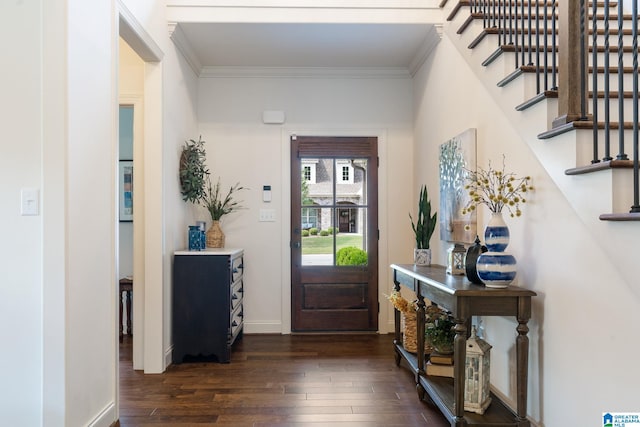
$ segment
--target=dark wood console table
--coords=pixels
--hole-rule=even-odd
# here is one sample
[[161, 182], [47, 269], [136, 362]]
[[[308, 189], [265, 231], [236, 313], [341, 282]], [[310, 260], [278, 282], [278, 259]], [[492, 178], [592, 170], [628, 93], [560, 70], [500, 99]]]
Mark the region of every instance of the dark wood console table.
[[[537, 295], [532, 291], [518, 287], [511, 286], [503, 289], [492, 289], [473, 284], [463, 276], [454, 276], [446, 274], [445, 267], [436, 265], [422, 267], [411, 264], [400, 265], [392, 264], [395, 291], [403, 286], [415, 292], [418, 298], [417, 331], [417, 349], [424, 348], [425, 316], [425, 298], [451, 312], [455, 322], [454, 361], [454, 378], [427, 376], [425, 372], [425, 355], [408, 353], [402, 346], [400, 326], [400, 312], [395, 309], [395, 334], [394, 347], [396, 354], [396, 362], [399, 366], [402, 359], [406, 360], [410, 368], [414, 372], [419, 396], [422, 401], [427, 394], [430, 399], [450, 421], [451, 426], [500, 426], [531, 427], [527, 417], [528, 350], [529, 344], [527, 323], [531, 316], [531, 297]], [[516, 343], [516, 362], [517, 408], [515, 413], [493, 394], [492, 403], [483, 415], [464, 411], [464, 380], [466, 353], [466, 340], [470, 333], [471, 317], [475, 315], [484, 316], [513, 316], [518, 320]]]

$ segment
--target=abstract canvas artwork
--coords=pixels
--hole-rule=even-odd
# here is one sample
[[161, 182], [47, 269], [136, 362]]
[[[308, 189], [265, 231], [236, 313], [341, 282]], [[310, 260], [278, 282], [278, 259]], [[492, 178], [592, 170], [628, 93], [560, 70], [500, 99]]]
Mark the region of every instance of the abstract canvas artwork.
[[119, 218], [120, 222], [127, 222], [133, 220], [133, 161], [119, 161]]
[[477, 234], [476, 217], [475, 211], [470, 214], [462, 215], [462, 209], [470, 198], [464, 188], [466, 171], [476, 169], [476, 129], [470, 128], [440, 145], [439, 155], [440, 205], [439, 213], [440, 233], [440, 239], [448, 242], [473, 243]]

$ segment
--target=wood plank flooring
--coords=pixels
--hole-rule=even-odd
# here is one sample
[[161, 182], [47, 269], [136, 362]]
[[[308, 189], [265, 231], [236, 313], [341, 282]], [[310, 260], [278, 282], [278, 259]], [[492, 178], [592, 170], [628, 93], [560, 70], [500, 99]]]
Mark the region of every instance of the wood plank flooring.
[[130, 337], [125, 336], [120, 350], [120, 420], [119, 427], [197, 426], [276, 427], [309, 426], [313, 427], [334, 426], [342, 427], [361, 426], [419, 426], [444, 427], [449, 425], [436, 408], [419, 401], [412, 374], [406, 369], [395, 365], [392, 346], [393, 335], [246, 335], [235, 344], [230, 364], [196, 362], [170, 366], [164, 374], [147, 375], [132, 370]]

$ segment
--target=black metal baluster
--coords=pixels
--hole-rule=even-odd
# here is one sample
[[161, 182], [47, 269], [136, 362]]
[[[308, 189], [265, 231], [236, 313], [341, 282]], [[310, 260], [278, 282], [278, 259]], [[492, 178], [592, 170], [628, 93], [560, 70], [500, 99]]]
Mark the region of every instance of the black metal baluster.
[[[548, 46], [548, 2], [549, 1], [545, 0], [543, 11], [545, 18], [543, 22], [543, 29], [544, 33], [543, 36], [543, 40], [544, 78], [544, 91], [548, 90], [548, 78], [549, 74], [548, 65], [548, 55], [549, 51]], [[551, 16], [552, 21], [556, 16]]]
[[[605, 0], [604, 9], [604, 92], [603, 96], [604, 104], [604, 154], [603, 161], [609, 161], [613, 159], [610, 154], [611, 144], [611, 133], [610, 102], [610, 28], [609, 24], [610, 14], [610, 0]], [[594, 68], [594, 76], [597, 77], [597, 72]]]
[[506, 31], [508, 26], [507, 23], [507, 6], [506, 1], [512, 1], [510, 0], [503, 0], [502, 17], [502, 27], [503, 41], [503, 45], [507, 45], [507, 33]]
[[619, 114], [618, 112], [619, 120], [619, 142], [618, 153], [616, 157], [619, 160], [628, 160], [628, 156], [624, 153], [625, 149], [624, 138], [624, 84], [623, 80], [624, 78], [623, 55], [623, 2], [618, 0], [618, 96]]
[[536, 52], [536, 65], [535, 63], [536, 71], [536, 95], [541, 93], [540, 81], [541, 81], [540, 73], [541, 63], [540, 57], [541, 53], [540, 44], [540, 5], [539, 0], [536, 0], [536, 16], [535, 20], [536, 38], [535, 46]]
[[638, 19], [637, 0], [632, 0], [632, 35], [633, 57], [633, 85], [632, 89], [633, 93], [633, 172], [633, 197], [634, 201], [630, 211], [632, 213], [640, 212], [639, 163], [639, 149], [638, 98], [638, 62], [637, 58], [638, 50], [637, 40], [638, 32], [638, 26], [637, 21]]
[[586, 66], [587, 54], [585, 50], [586, 40], [585, 34], [586, 12], [585, 0], [580, 0], [580, 61], [581, 65], [580, 80], [581, 95], [580, 93], [581, 111], [581, 120], [587, 120], [587, 111], [586, 88], [587, 79], [586, 72]]
[[[496, 21], [496, 14], [497, 16], [496, 10], [496, 6], [499, 0], [494, 0], [493, 3], [492, 23], [493, 28], [497, 28]], [[499, 37], [498, 38], [499, 40]]]
[[528, 28], [529, 32], [528, 37], [528, 61], [529, 59], [528, 65], [533, 65], [532, 50], [532, 9], [531, 0], [529, 0], [528, 3]]
[[558, 89], [557, 84], [557, 49], [557, 45], [556, 34], [557, 30], [556, 21], [557, 23], [556, 14], [557, 0], [554, 0], [552, 4], [552, 15], [555, 17], [552, 21], [552, 30], [551, 28], [552, 36], [552, 87], [553, 91]]
[[[513, 23], [514, 16], [513, 12], [514, 8], [514, 4], [515, 0], [509, 0], [509, 20], [508, 18], [509, 24], [509, 38], [508, 42], [509, 46], [514, 44], [513, 37], [513, 29], [514, 21]], [[517, 55], [517, 50], [516, 52], [516, 57]]]
[[598, 128], [597, 124], [598, 118], [598, 99], [597, 92], [598, 88], [597, 79], [597, 67], [598, 63], [597, 58], [597, 1], [593, 1], [592, 6], [592, 67], [594, 71], [592, 74], [592, 91], [593, 95], [592, 98], [593, 120], [594, 124], [593, 129], [593, 154], [591, 163], [599, 163], [598, 142]]
[[525, 65], [525, 45], [526, 47], [525, 40], [525, 3], [526, 2], [522, 1], [521, 6], [521, 26], [522, 30], [521, 37], [521, 61], [522, 65]]
[[519, 58], [520, 52], [519, 54], [518, 29], [518, 5], [516, 1], [517, 0], [514, 0], [515, 4], [514, 8], [514, 17], [513, 15], [514, 23], [514, 33], [515, 59], [515, 69], [518, 69], [520, 64], [519, 63]]

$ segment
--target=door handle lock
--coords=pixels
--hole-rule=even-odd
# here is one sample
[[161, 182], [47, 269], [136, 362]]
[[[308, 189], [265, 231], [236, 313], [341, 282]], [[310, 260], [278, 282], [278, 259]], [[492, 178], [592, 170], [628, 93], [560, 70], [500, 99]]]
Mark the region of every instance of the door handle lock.
[[301, 247], [301, 243], [299, 242], [293, 242], [291, 245], [292, 249], [293, 248], [299, 249]]

